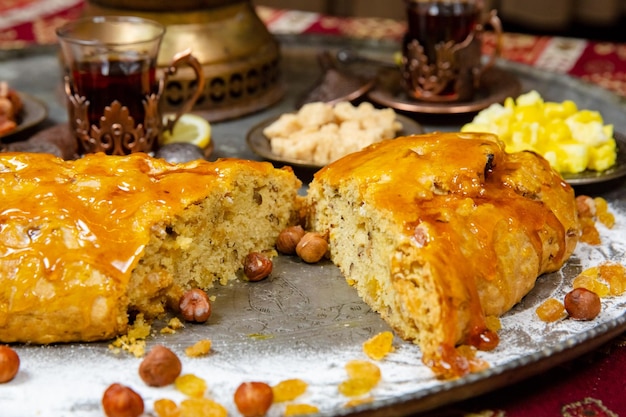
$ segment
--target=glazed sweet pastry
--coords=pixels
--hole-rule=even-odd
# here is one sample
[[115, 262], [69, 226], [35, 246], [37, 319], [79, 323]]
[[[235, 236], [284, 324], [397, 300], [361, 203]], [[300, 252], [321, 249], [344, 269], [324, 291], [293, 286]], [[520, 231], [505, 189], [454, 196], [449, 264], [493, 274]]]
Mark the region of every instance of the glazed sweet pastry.
[[316, 173], [307, 195], [309, 210], [306, 227], [328, 235], [331, 259], [362, 298], [389, 323], [401, 338], [418, 342], [423, 355], [422, 360], [441, 378], [461, 376], [472, 370], [471, 360], [456, 347], [462, 344], [488, 350], [497, 346], [497, 334], [487, 328], [486, 317], [503, 315], [533, 288], [538, 275], [559, 269], [573, 252], [578, 240], [579, 230], [573, 189], [541, 157], [529, 152], [506, 154], [499, 139], [490, 134], [454, 133], [436, 133], [399, 138], [379, 143], [330, 164]]
[[199, 161], [176, 165], [141, 154], [119, 157], [95, 154], [73, 161], [66, 161], [48, 154], [0, 153], [0, 342], [43, 343], [104, 340], [126, 332], [130, 314], [142, 313], [147, 317], [156, 317], [166, 311], [169, 300], [177, 300], [183, 289], [191, 287], [210, 288], [218, 282], [224, 284], [238, 276], [245, 256], [252, 251], [271, 251], [280, 231], [298, 220], [300, 182], [289, 168], [276, 169], [269, 163], [229, 159], [213, 162]]

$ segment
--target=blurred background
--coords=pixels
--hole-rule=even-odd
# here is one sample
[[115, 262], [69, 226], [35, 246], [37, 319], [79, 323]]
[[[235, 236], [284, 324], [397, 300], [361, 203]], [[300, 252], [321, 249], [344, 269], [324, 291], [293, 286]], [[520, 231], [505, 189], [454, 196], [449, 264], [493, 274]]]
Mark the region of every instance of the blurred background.
[[[485, 0], [489, 8], [496, 8], [506, 31], [559, 36], [569, 36], [597, 40], [626, 41], [626, 0]], [[303, 10], [341, 16], [382, 17], [380, 18], [405, 19], [404, 0], [389, 1], [371, 0], [254, 0], [253, 4], [271, 7]]]

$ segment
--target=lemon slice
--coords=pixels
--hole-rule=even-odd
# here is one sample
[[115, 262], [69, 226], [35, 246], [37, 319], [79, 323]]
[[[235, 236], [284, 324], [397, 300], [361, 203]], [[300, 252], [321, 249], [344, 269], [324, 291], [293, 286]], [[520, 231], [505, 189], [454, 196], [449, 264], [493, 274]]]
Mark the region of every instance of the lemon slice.
[[186, 113], [181, 116], [175, 125], [172, 132], [165, 130], [161, 136], [160, 143], [161, 146], [179, 142], [193, 144], [203, 149], [207, 147], [211, 140], [211, 125], [207, 120], [197, 115], [189, 113]]

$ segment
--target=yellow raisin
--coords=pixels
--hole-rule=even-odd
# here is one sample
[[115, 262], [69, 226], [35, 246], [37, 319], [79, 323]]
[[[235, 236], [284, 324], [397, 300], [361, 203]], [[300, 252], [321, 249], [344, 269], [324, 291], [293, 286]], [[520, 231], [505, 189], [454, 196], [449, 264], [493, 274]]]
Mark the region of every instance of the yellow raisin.
[[376, 384], [373, 380], [356, 378], [354, 379], [348, 379], [341, 382], [338, 388], [339, 392], [343, 395], [349, 397], [360, 396], [368, 393], [374, 388]]
[[319, 411], [318, 407], [312, 405], [306, 404], [287, 404], [284, 413], [285, 417], [302, 415], [318, 413]]
[[228, 417], [228, 412], [226, 408], [220, 404], [210, 399], [206, 398], [194, 397], [196, 398], [189, 398], [182, 401], [180, 406], [181, 412], [180, 417], [196, 417], [200, 416], [205, 417]]
[[572, 283], [573, 288], [584, 288], [591, 291], [595, 293], [600, 297], [604, 297], [609, 295], [609, 287], [599, 279], [599, 267], [592, 267], [583, 271], [576, 277], [574, 279]]
[[362, 379], [369, 379], [374, 380], [377, 382], [381, 380], [381, 375], [380, 368], [375, 364], [371, 362], [363, 360], [352, 360], [345, 365], [345, 369], [347, 373], [349, 378], [353, 379], [357, 378]]
[[363, 351], [369, 358], [377, 361], [381, 360], [388, 354], [394, 350], [393, 344], [393, 335], [391, 331], [386, 331], [377, 334], [363, 343]]
[[608, 203], [604, 198], [600, 197], [596, 197], [592, 199], [595, 205], [595, 214], [597, 215], [603, 213], [607, 213], [608, 211]]
[[623, 265], [611, 262], [607, 262], [600, 265], [599, 268], [599, 274], [600, 278], [607, 282], [610, 288], [610, 294], [615, 296], [616, 295], [620, 295], [626, 291], [626, 279], [625, 268]]
[[159, 399], [154, 402], [154, 410], [158, 417], [180, 417], [180, 410], [177, 405], [173, 400], [167, 399]]
[[558, 300], [554, 298], [549, 298], [536, 308], [536, 313], [542, 321], [549, 322], [553, 322], [562, 318], [565, 316], [565, 309], [562, 303]]
[[185, 374], [177, 377], [174, 383], [176, 389], [181, 392], [191, 397], [202, 397], [207, 389], [207, 385], [204, 379], [198, 377], [193, 374]]
[[615, 218], [613, 214], [608, 212], [606, 213], [602, 213], [598, 215], [598, 221], [611, 230], [615, 224]]
[[595, 218], [601, 223], [609, 229], [613, 227], [615, 223], [615, 218], [613, 214], [609, 212], [608, 203], [604, 198], [600, 197], [596, 197], [593, 199], [595, 207]]
[[273, 402], [282, 402], [289, 401], [293, 400], [304, 393], [308, 389], [308, 384], [304, 381], [300, 379], [289, 379], [280, 382], [272, 387], [273, 395]]
[[348, 397], [359, 396], [367, 393], [373, 389], [379, 382], [381, 378], [380, 368], [372, 362], [360, 360], [353, 360], [348, 362], [345, 366], [346, 371], [348, 375], [348, 379], [340, 383], [338, 388], [340, 393]]
[[596, 228], [594, 220], [592, 218], [582, 217], [581, 216], [580, 221], [581, 232], [580, 241], [592, 245], [598, 245], [602, 242], [598, 231]]
[[193, 345], [186, 348], [185, 350], [185, 354], [190, 357], [198, 357], [206, 355], [211, 351], [212, 344], [211, 340], [204, 339], [197, 342]]

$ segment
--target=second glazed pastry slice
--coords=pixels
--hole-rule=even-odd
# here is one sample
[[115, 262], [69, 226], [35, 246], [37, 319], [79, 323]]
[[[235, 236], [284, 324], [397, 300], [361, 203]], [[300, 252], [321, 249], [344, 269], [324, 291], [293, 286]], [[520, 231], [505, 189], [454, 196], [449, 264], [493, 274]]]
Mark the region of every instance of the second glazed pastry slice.
[[437, 133], [400, 138], [373, 145], [325, 167], [316, 174], [308, 193], [309, 214], [308, 227], [329, 235], [331, 258], [362, 298], [390, 324], [402, 338], [418, 342], [423, 354], [423, 360], [440, 377], [455, 377], [471, 371], [471, 363], [455, 347], [464, 343], [488, 350], [497, 344], [497, 336], [487, 330], [485, 316], [504, 314], [532, 289], [538, 275], [559, 269], [573, 252], [578, 240], [578, 225], [573, 189], [540, 157], [531, 153], [507, 154], [496, 137], [489, 134]]

